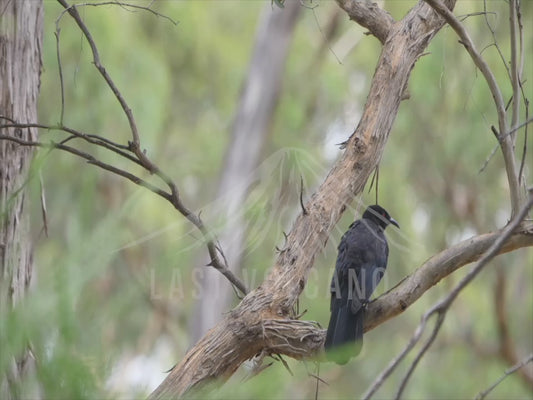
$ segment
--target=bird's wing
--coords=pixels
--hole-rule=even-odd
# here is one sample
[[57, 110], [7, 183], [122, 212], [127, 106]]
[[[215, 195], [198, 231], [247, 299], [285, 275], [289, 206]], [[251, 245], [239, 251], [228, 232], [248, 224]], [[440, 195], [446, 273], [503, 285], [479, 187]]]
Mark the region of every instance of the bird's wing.
[[358, 271], [358, 281], [361, 291], [361, 298], [368, 301], [377, 286], [384, 275], [387, 264], [388, 254], [388, 245], [383, 231], [377, 227], [368, 226], [368, 230], [371, 232], [370, 236], [367, 234], [362, 237], [361, 242], [364, 248], [363, 253], [363, 260]]
[[358, 282], [357, 272], [364, 261], [364, 248], [358, 237], [364, 229], [364, 224], [359, 220], [351, 224], [348, 230], [343, 236], [338, 247], [338, 253], [335, 270], [331, 284], [331, 292], [332, 296], [331, 303], [332, 310], [336, 301], [339, 307], [349, 305], [352, 309], [360, 307], [360, 293], [354, 282]]
[[341, 240], [337, 259], [335, 272], [331, 287], [333, 305], [334, 297], [346, 304], [349, 300], [353, 312], [357, 312], [361, 306], [363, 301], [367, 301], [370, 297], [379, 283], [385, 271], [388, 255], [388, 246], [382, 229], [372, 222], [359, 220], [352, 224]]

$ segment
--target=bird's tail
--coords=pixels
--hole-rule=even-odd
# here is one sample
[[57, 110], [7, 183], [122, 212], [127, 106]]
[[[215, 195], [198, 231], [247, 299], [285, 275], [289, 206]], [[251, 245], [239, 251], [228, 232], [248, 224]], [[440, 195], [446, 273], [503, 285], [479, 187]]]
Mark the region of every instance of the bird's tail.
[[363, 331], [364, 311], [363, 307], [355, 313], [352, 312], [349, 305], [345, 305], [342, 307], [334, 307], [329, 324], [325, 344], [325, 349], [328, 360], [335, 362], [338, 364], [344, 364], [348, 362], [350, 358], [357, 356], [361, 351], [363, 340]]

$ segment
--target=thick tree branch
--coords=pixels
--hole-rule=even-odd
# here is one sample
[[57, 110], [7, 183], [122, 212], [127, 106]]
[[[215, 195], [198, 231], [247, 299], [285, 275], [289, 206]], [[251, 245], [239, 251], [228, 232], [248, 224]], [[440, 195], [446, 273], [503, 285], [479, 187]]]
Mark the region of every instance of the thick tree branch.
[[[365, 332], [369, 331], [381, 324], [405, 311], [410, 306], [416, 302], [426, 291], [460, 268], [478, 260], [490, 247], [503, 232], [499, 230], [467, 239], [433, 256], [411, 274], [405, 278], [394, 287], [369, 304], [367, 313], [365, 317]], [[507, 240], [499, 250], [498, 254], [504, 254], [521, 248], [533, 246], [533, 225], [531, 223], [520, 228]], [[317, 337], [325, 335], [325, 331], [318, 329], [313, 333], [308, 331]], [[284, 321], [278, 320], [279, 323], [291, 324], [295, 322], [299, 324], [304, 321], [288, 320]], [[309, 346], [307, 356], [315, 352], [315, 347]], [[292, 356], [294, 354], [284, 353]]]
[[[496, 231], [471, 238], [454, 245], [433, 256], [414, 272], [375, 301], [370, 303], [365, 322], [365, 330], [369, 330], [404, 311], [408, 307], [421, 297], [421, 295], [441, 280], [461, 267], [477, 260], [494, 242], [501, 235], [501, 231]], [[503, 254], [520, 248], [533, 246], [533, 224], [529, 224], [522, 227], [519, 231], [514, 233], [504, 244], [499, 253]]]
[[377, 4], [369, 0], [336, 0], [340, 7], [347, 13], [350, 18], [360, 25], [366, 28], [383, 44], [384, 44], [388, 36], [395, 21], [391, 15]]
[[[231, 312], [227, 318], [211, 330], [187, 355], [180, 365], [175, 368], [160, 387], [152, 394], [151, 398], [162, 398], [180, 395], [194, 387], [196, 375], [207, 372], [196, 366], [200, 364], [209, 370], [210, 375], [202, 377], [202, 382], [206, 383], [216, 378], [225, 381], [241, 362], [261, 352], [268, 354], [280, 353], [298, 359], [321, 356], [326, 331], [312, 322], [285, 318], [274, 315], [266, 309], [274, 294], [267, 294], [259, 288], [244, 299], [240, 306]], [[478, 260], [495, 242], [501, 236], [502, 230], [468, 239], [432, 257], [412, 274], [403, 280], [396, 286], [369, 304], [369, 309], [365, 319], [365, 333], [390, 319], [403, 312], [427, 291], [441, 280], [461, 267]], [[499, 255], [524, 247], [533, 246], [533, 225], [529, 224], [513, 234], [509, 238], [498, 251]], [[209, 357], [210, 362], [204, 363], [204, 357]], [[213, 360], [225, 360], [225, 363], [217, 363]], [[179, 368], [185, 364], [192, 368]], [[191, 386], [182, 386], [185, 381]]]
[[[327, 177], [305, 206], [307, 213], [301, 213], [295, 221], [284, 248], [281, 252], [270, 274], [260, 286], [245, 297], [240, 304], [202, 338], [187, 354], [150, 397], [156, 399], [181, 396], [193, 388], [201, 386], [215, 379], [224, 381], [246, 360], [263, 351], [262, 328], [264, 320], [277, 319], [286, 319], [294, 317], [293, 308], [305, 285], [316, 256], [326, 244], [329, 234], [350, 202], [362, 191], [368, 178], [377, 166], [396, 115], [413, 66], [433, 37], [445, 23], [425, 2], [419, 2], [401, 22], [393, 25], [386, 41], [374, 76], [365, 108], [359, 124], [347, 143], [345, 152], [333, 167]], [[456, 1], [448, 0], [447, 4], [452, 8]]]

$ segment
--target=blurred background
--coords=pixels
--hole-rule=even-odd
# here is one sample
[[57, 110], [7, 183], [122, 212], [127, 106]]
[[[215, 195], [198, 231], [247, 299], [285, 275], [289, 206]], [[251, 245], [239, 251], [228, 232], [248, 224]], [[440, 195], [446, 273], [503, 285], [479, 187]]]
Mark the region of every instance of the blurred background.
[[[300, 180], [305, 200], [313, 193], [341, 153], [338, 144], [348, 138], [358, 123], [382, 45], [349, 19], [334, 1], [288, 2], [283, 10], [267, 1], [224, 1], [136, 1], [178, 21], [178, 25], [145, 11], [118, 6], [80, 7], [80, 13], [93, 35], [106, 68], [129, 103], [137, 120], [143, 149], [178, 184], [183, 200], [217, 235], [232, 267], [251, 289], [261, 283], [299, 210]], [[11, 314], [2, 316], [1, 360], [30, 344], [39, 366], [26, 383], [30, 388], [38, 381], [43, 397], [52, 399], [109, 398], [142, 398], [152, 391], [202, 334], [239, 302], [228, 282], [205, 266], [209, 257], [198, 232], [172, 206], [154, 194], [59, 151], [39, 154], [34, 163], [35, 179], [30, 180], [35, 269], [32, 292]], [[497, 143], [489, 127], [497, 124], [493, 103], [484, 81], [452, 30], [444, 27], [415, 66], [409, 85], [410, 100], [403, 101], [379, 168], [379, 201], [401, 225], [402, 230], [389, 229], [389, 269], [376, 294], [386, 291], [436, 253], [464, 239], [505, 226], [510, 214], [507, 182], [500, 150], [486, 163]], [[522, 249], [495, 259], [455, 302], [433, 347], [421, 362], [404, 394], [408, 399], [470, 399], [493, 382], [511, 365], [509, 354], [502, 354], [502, 343], [510, 343], [517, 362], [533, 350], [533, 249]], [[89, 45], [67, 14], [58, 22], [66, 100], [65, 125], [125, 144], [130, 138], [128, 124], [115, 98], [93, 66]], [[322, 364], [320, 372], [319, 398], [358, 398], [409, 340], [423, 313], [471, 269], [467, 265], [434, 287], [404, 313], [367, 333], [362, 354], [345, 366]], [[287, 359], [293, 376], [278, 362], [248, 381], [244, 365], [213, 398], [308, 399], [316, 395], [316, 364]], [[486, 21], [490, 23], [503, 54], [509, 59], [508, 3], [488, 0], [485, 18], [483, 1], [459, 1], [455, 9], [496, 75], [506, 101], [513, 92]], [[341, 235], [366, 206], [375, 203], [376, 194], [369, 182], [365, 191], [348, 209], [318, 259], [299, 302], [305, 318], [327, 326], [329, 315], [329, 284]], [[40, 123], [57, 124], [61, 107], [55, 35], [56, 21], [62, 10], [55, 1], [45, 1], [43, 68], [40, 103]], [[532, 399], [532, 363], [500, 384], [488, 398]], [[533, 2], [523, 1], [526, 97], [532, 98]], [[81, 148], [106, 161], [157, 182], [133, 166], [100, 149], [81, 144]], [[376, 395], [380, 399], [394, 396], [409, 363], [404, 363]], [[415, 1], [382, 1], [383, 7], [399, 20]], [[531, 185], [533, 139], [530, 133], [525, 168], [526, 182]], [[40, 202], [40, 173], [46, 200], [47, 237]], [[59, 140], [61, 133], [42, 131], [42, 140]], [[522, 149], [525, 137], [521, 131], [516, 147]]]

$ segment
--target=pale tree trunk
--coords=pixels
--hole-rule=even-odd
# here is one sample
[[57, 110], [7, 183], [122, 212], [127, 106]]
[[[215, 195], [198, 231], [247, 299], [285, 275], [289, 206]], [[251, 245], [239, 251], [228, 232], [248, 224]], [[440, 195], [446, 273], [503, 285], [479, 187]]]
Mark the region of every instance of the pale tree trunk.
[[[0, 116], [19, 123], [28, 123], [37, 121], [37, 103], [40, 81], [43, 7], [42, 0], [0, 0]], [[19, 303], [28, 289], [32, 276], [32, 250], [30, 240], [28, 202], [24, 186], [28, 176], [33, 150], [4, 140], [0, 142], [0, 312], [4, 313]], [[27, 369], [33, 364], [29, 349], [23, 354], [15, 355], [4, 375], [0, 377], [0, 398], [7, 399], [24, 397], [28, 394], [20, 389], [21, 378]], [[1, 134], [19, 137], [25, 140], [37, 140], [37, 129], [11, 129], [1, 129]], [[0, 124], [7, 123], [6, 119], [1, 119]]]
[[[267, 4], [263, 10], [256, 35], [254, 50], [233, 125], [231, 141], [225, 155], [225, 161], [216, 194], [217, 202], [223, 203], [221, 218], [225, 224], [219, 239], [230, 269], [236, 274], [240, 273], [245, 247], [246, 222], [244, 218], [243, 206], [251, 183], [254, 178], [253, 171], [258, 166], [266, 139], [269, 133], [273, 115], [279, 99], [286, 61], [295, 26], [302, 7], [300, 1], [287, 1], [283, 9]], [[223, 312], [227, 311], [234, 293], [226, 280], [216, 269], [206, 268], [201, 276], [202, 293], [208, 293], [208, 296], [200, 296], [192, 320], [192, 337], [193, 343], [221, 319]]]

